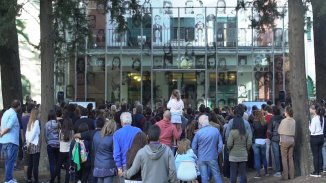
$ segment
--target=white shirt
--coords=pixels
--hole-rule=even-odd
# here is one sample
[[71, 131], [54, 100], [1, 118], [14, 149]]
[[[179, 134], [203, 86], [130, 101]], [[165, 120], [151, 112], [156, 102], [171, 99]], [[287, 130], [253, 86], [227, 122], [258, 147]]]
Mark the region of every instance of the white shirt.
[[[323, 135], [324, 123], [326, 121], [323, 121], [322, 125], [321, 127], [320, 117], [319, 115], [315, 115], [317, 116], [313, 117], [309, 126], [309, 129], [312, 136], [321, 135]], [[322, 119], [324, 120], [324, 118]]]
[[38, 145], [39, 141], [40, 131], [40, 127], [39, 122], [40, 121], [36, 120], [33, 125], [32, 125], [30, 130], [27, 129], [26, 132], [25, 136], [27, 144], [28, 143], [32, 143], [30, 144]]
[[[70, 145], [72, 140], [71, 139], [67, 142], [66, 142], [61, 139], [61, 135], [62, 135], [61, 133], [61, 129], [59, 133], [60, 134], [61, 134], [59, 137], [60, 141], [59, 142], [60, 146], [59, 151], [62, 152], [69, 152], [70, 150]], [[71, 136], [73, 136], [73, 134], [71, 131]]]
[[255, 144], [264, 145], [266, 143], [266, 139], [255, 139]]
[[182, 115], [183, 111], [184, 105], [183, 101], [180, 98], [179, 102], [177, 99], [170, 98], [170, 99], [167, 105], [167, 108], [170, 109], [170, 112], [175, 114], [176, 113], [180, 115]]

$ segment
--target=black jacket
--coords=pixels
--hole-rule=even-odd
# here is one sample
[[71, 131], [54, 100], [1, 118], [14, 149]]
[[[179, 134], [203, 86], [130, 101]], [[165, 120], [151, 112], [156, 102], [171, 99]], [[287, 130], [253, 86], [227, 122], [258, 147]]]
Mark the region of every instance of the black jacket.
[[262, 125], [259, 121], [254, 121], [252, 125], [253, 131], [253, 140], [258, 139], [265, 139], [268, 137], [266, 136], [267, 130], [267, 124]]
[[283, 118], [281, 115], [277, 115], [272, 117], [268, 126], [268, 133], [270, 136], [270, 140], [275, 142], [279, 142], [280, 140], [280, 136], [278, 132], [278, 128]]

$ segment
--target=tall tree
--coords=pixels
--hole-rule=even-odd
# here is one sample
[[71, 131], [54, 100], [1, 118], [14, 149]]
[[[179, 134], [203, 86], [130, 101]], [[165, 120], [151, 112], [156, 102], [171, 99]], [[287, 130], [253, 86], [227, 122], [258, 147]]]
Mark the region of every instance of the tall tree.
[[306, 73], [305, 66], [305, 61], [304, 34], [305, 16], [305, 9], [302, 0], [288, 0], [289, 18], [289, 41], [290, 75], [290, 85], [292, 105], [294, 113], [294, 118], [296, 122], [295, 152], [294, 153], [296, 173], [298, 175], [306, 175], [310, 174], [311, 162], [309, 146], [309, 133], [308, 128], [304, 128], [308, 125], [308, 115], [309, 117], [308, 108], [307, 90], [306, 79], [306, 75], [301, 73]]
[[[49, 110], [53, 108], [54, 104], [54, 91], [53, 93], [54, 87], [54, 44], [53, 33], [54, 35], [53, 28], [53, 13], [52, 0], [40, 0], [40, 23], [41, 45], [41, 118], [42, 126], [44, 127], [47, 120], [47, 114]], [[45, 157], [46, 153], [46, 145], [42, 145], [42, 156], [40, 164], [41, 164], [40, 168], [44, 168], [47, 162]], [[44, 138], [42, 138], [42, 144], [45, 144]]]
[[21, 75], [19, 54], [18, 41], [18, 37], [16, 25], [16, 17], [21, 7], [17, 4], [17, 0], [13, 0], [11, 1], [0, 1], [0, 53], [1, 75], [2, 90], [3, 106], [5, 107], [9, 107], [13, 99], [17, 99], [22, 101], [22, 92]]
[[[305, 66], [305, 55], [304, 57], [305, 49], [304, 39], [305, 13], [305, 2], [309, 0], [288, 0], [289, 28], [288, 34], [289, 34], [290, 81], [291, 100], [294, 113], [294, 117], [296, 121], [296, 134], [295, 141], [296, 141], [294, 154], [296, 174], [299, 175], [308, 175], [310, 172], [311, 164], [309, 144], [309, 132], [308, 128], [304, 128], [307, 124], [309, 118], [307, 90], [306, 75], [301, 73], [306, 73]], [[254, 0], [252, 3], [254, 7], [259, 12], [259, 20], [257, 21], [253, 20], [253, 26], [259, 31], [264, 31], [264, 27], [273, 28], [275, 18], [281, 16], [283, 12], [278, 12], [277, 7], [277, 1], [271, 0]], [[243, 8], [245, 5], [244, 0], [239, 0], [237, 8]]]
[[318, 101], [326, 98], [326, 81], [325, 83], [326, 74], [325, 69], [326, 71], [326, 51], [325, 53], [326, 47], [326, 38], [324, 34], [325, 34], [326, 30], [326, 1], [324, 0], [311, 0], [312, 7], [313, 11], [313, 27], [314, 39], [315, 59], [316, 81], [316, 96]]

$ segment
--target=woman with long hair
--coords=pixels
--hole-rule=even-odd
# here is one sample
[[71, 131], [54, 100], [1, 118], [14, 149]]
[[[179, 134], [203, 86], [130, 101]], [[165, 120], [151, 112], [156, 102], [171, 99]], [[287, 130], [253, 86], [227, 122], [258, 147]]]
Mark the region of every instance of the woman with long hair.
[[169, 102], [167, 104], [167, 108], [170, 109], [171, 115], [171, 122], [173, 123], [180, 124], [182, 123], [181, 118], [181, 117], [183, 113], [184, 104], [181, 98], [181, 95], [179, 90], [175, 89], [172, 92]]
[[324, 142], [324, 133], [323, 135], [324, 123], [325, 109], [319, 105], [317, 104], [315, 105], [311, 105], [310, 108], [310, 113], [312, 118], [311, 121], [309, 125], [310, 135], [310, 141], [311, 149], [313, 156], [313, 158], [314, 172], [310, 174], [310, 176], [315, 177], [321, 177], [321, 174], [323, 170], [323, 165], [322, 150]]
[[33, 172], [34, 182], [38, 183], [38, 170], [40, 155], [40, 125], [38, 119], [39, 110], [37, 108], [33, 108], [31, 112], [29, 120], [27, 125], [26, 136], [25, 134], [27, 146], [27, 151], [29, 155], [28, 163], [27, 178], [27, 182], [32, 182], [32, 174]]
[[293, 112], [292, 108], [289, 106], [285, 108], [285, 113], [284, 113], [286, 118], [282, 120], [280, 126], [279, 124], [278, 132], [280, 135], [280, 143], [282, 162], [283, 167], [282, 180], [294, 179], [294, 172], [293, 151], [295, 142], [294, 140], [296, 124], [295, 120], [293, 118]]
[[[77, 168], [75, 178], [75, 182], [86, 183], [87, 183], [89, 175], [89, 173], [91, 169], [91, 162], [90, 157], [91, 159], [90, 153], [91, 145], [89, 141], [85, 139], [83, 140], [78, 140], [74, 139], [71, 143], [69, 155], [73, 158], [74, 157], [73, 150], [75, 146], [76, 143], [80, 143], [84, 145], [85, 149], [86, 154], [87, 152], [87, 157], [86, 161], [82, 162], [80, 162], [80, 167], [79, 171]], [[81, 123], [78, 128], [77, 132], [81, 134], [83, 133], [87, 133], [88, 130], [89, 132], [89, 127], [87, 123]], [[71, 166], [72, 166], [76, 169], [77, 164], [76, 166], [75, 162], [72, 161]], [[81, 156], [81, 154], [79, 151], [79, 156]]]
[[231, 128], [231, 131], [227, 140], [227, 147], [229, 150], [230, 172], [230, 181], [231, 183], [235, 183], [237, 182], [237, 178], [239, 175], [240, 179], [240, 182], [243, 183], [247, 182], [246, 167], [246, 166], [248, 159], [248, 152], [252, 144], [252, 134], [246, 131], [244, 122], [243, 117], [244, 110], [241, 106], [237, 106], [234, 111], [236, 115], [233, 120], [233, 124]]
[[110, 120], [107, 119], [105, 124], [101, 131], [97, 131], [94, 135], [93, 140], [93, 151], [95, 155], [94, 163], [93, 176], [97, 178], [98, 179], [98, 183], [113, 183], [113, 177], [117, 174], [115, 162], [113, 156], [113, 135], [116, 129], [116, 124], [114, 121]]
[[[57, 120], [57, 116], [56, 111], [52, 109], [52, 110], [49, 111], [48, 116], [48, 121], [45, 125], [45, 141], [47, 145], [48, 160], [49, 160], [50, 173], [51, 177], [54, 176], [55, 172], [56, 161], [57, 163], [59, 159], [59, 152], [60, 147], [59, 138], [59, 123]], [[60, 176], [57, 178], [60, 179]]]
[[[127, 169], [129, 169], [131, 167], [137, 153], [139, 149], [143, 148], [147, 143], [147, 139], [146, 135], [142, 132], [138, 132], [134, 138], [133, 142], [130, 149], [128, 150], [127, 155]], [[125, 180], [125, 183], [141, 183], [142, 181], [141, 175], [141, 171], [138, 172], [138, 173], [133, 176], [128, 180]]]
[[65, 183], [69, 183], [69, 177], [70, 179], [69, 172], [69, 168], [70, 164], [69, 155], [70, 147], [73, 137], [74, 134], [73, 129], [73, 124], [71, 119], [69, 118], [64, 118], [62, 123], [61, 128], [59, 132], [59, 158], [56, 165], [54, 175], [52, 176], [51, 177], [50, 183], [53, 183], [55, 179], [58, 175], [59, 178], [60, 169], [63, 164], [66, 171], [65, 179]]
[[[171, 113], [171, 123], [175, 124], [177, 130], [180, 130], [181, 128], [184, 105], [183, 101], [182, 101], [180, 92], [178, 89], [174, 89], [172, 92], [170, 99], [167, 105], [167, 109], [169, 109]], [[177, 147], [177, 139], [173, 139], [173, 145], [172, 150], [174, 154]]]
[[266, 137], [267, 129], [267, 125], [264, 117], [262, 111], [257, 110], [253, 112], [253, 122], [252, 126], [253, 130], [253, 143], [252, 147], [254, 152], [254, 158], [256, 174], [254, 178], [261, 178], [261, 177], [260, 171], [262, 163], [264, 165], [265, 175], [266, 176], [268, 176], [267, 168], [266, 151], [266, 141], [267, 135]]

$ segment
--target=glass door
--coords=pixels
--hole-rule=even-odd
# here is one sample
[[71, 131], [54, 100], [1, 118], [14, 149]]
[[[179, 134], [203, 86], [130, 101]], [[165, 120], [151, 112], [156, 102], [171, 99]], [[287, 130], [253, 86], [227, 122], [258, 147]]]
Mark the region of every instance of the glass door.
[[154, 104], [161, 103], [166, 105], [170, 98], [171, 93], [175, 89], [179, 89], [181, 93], [182, 99], [185, 105], [185, 108], [191, 107], [192, 108], [197, 108], [197, 106], [201, 104], [205, 104], [205, 71], [190, 72], [184, 71], [155, 71], [153, 74], [154, 78], [153, 87], [153, 98]]

